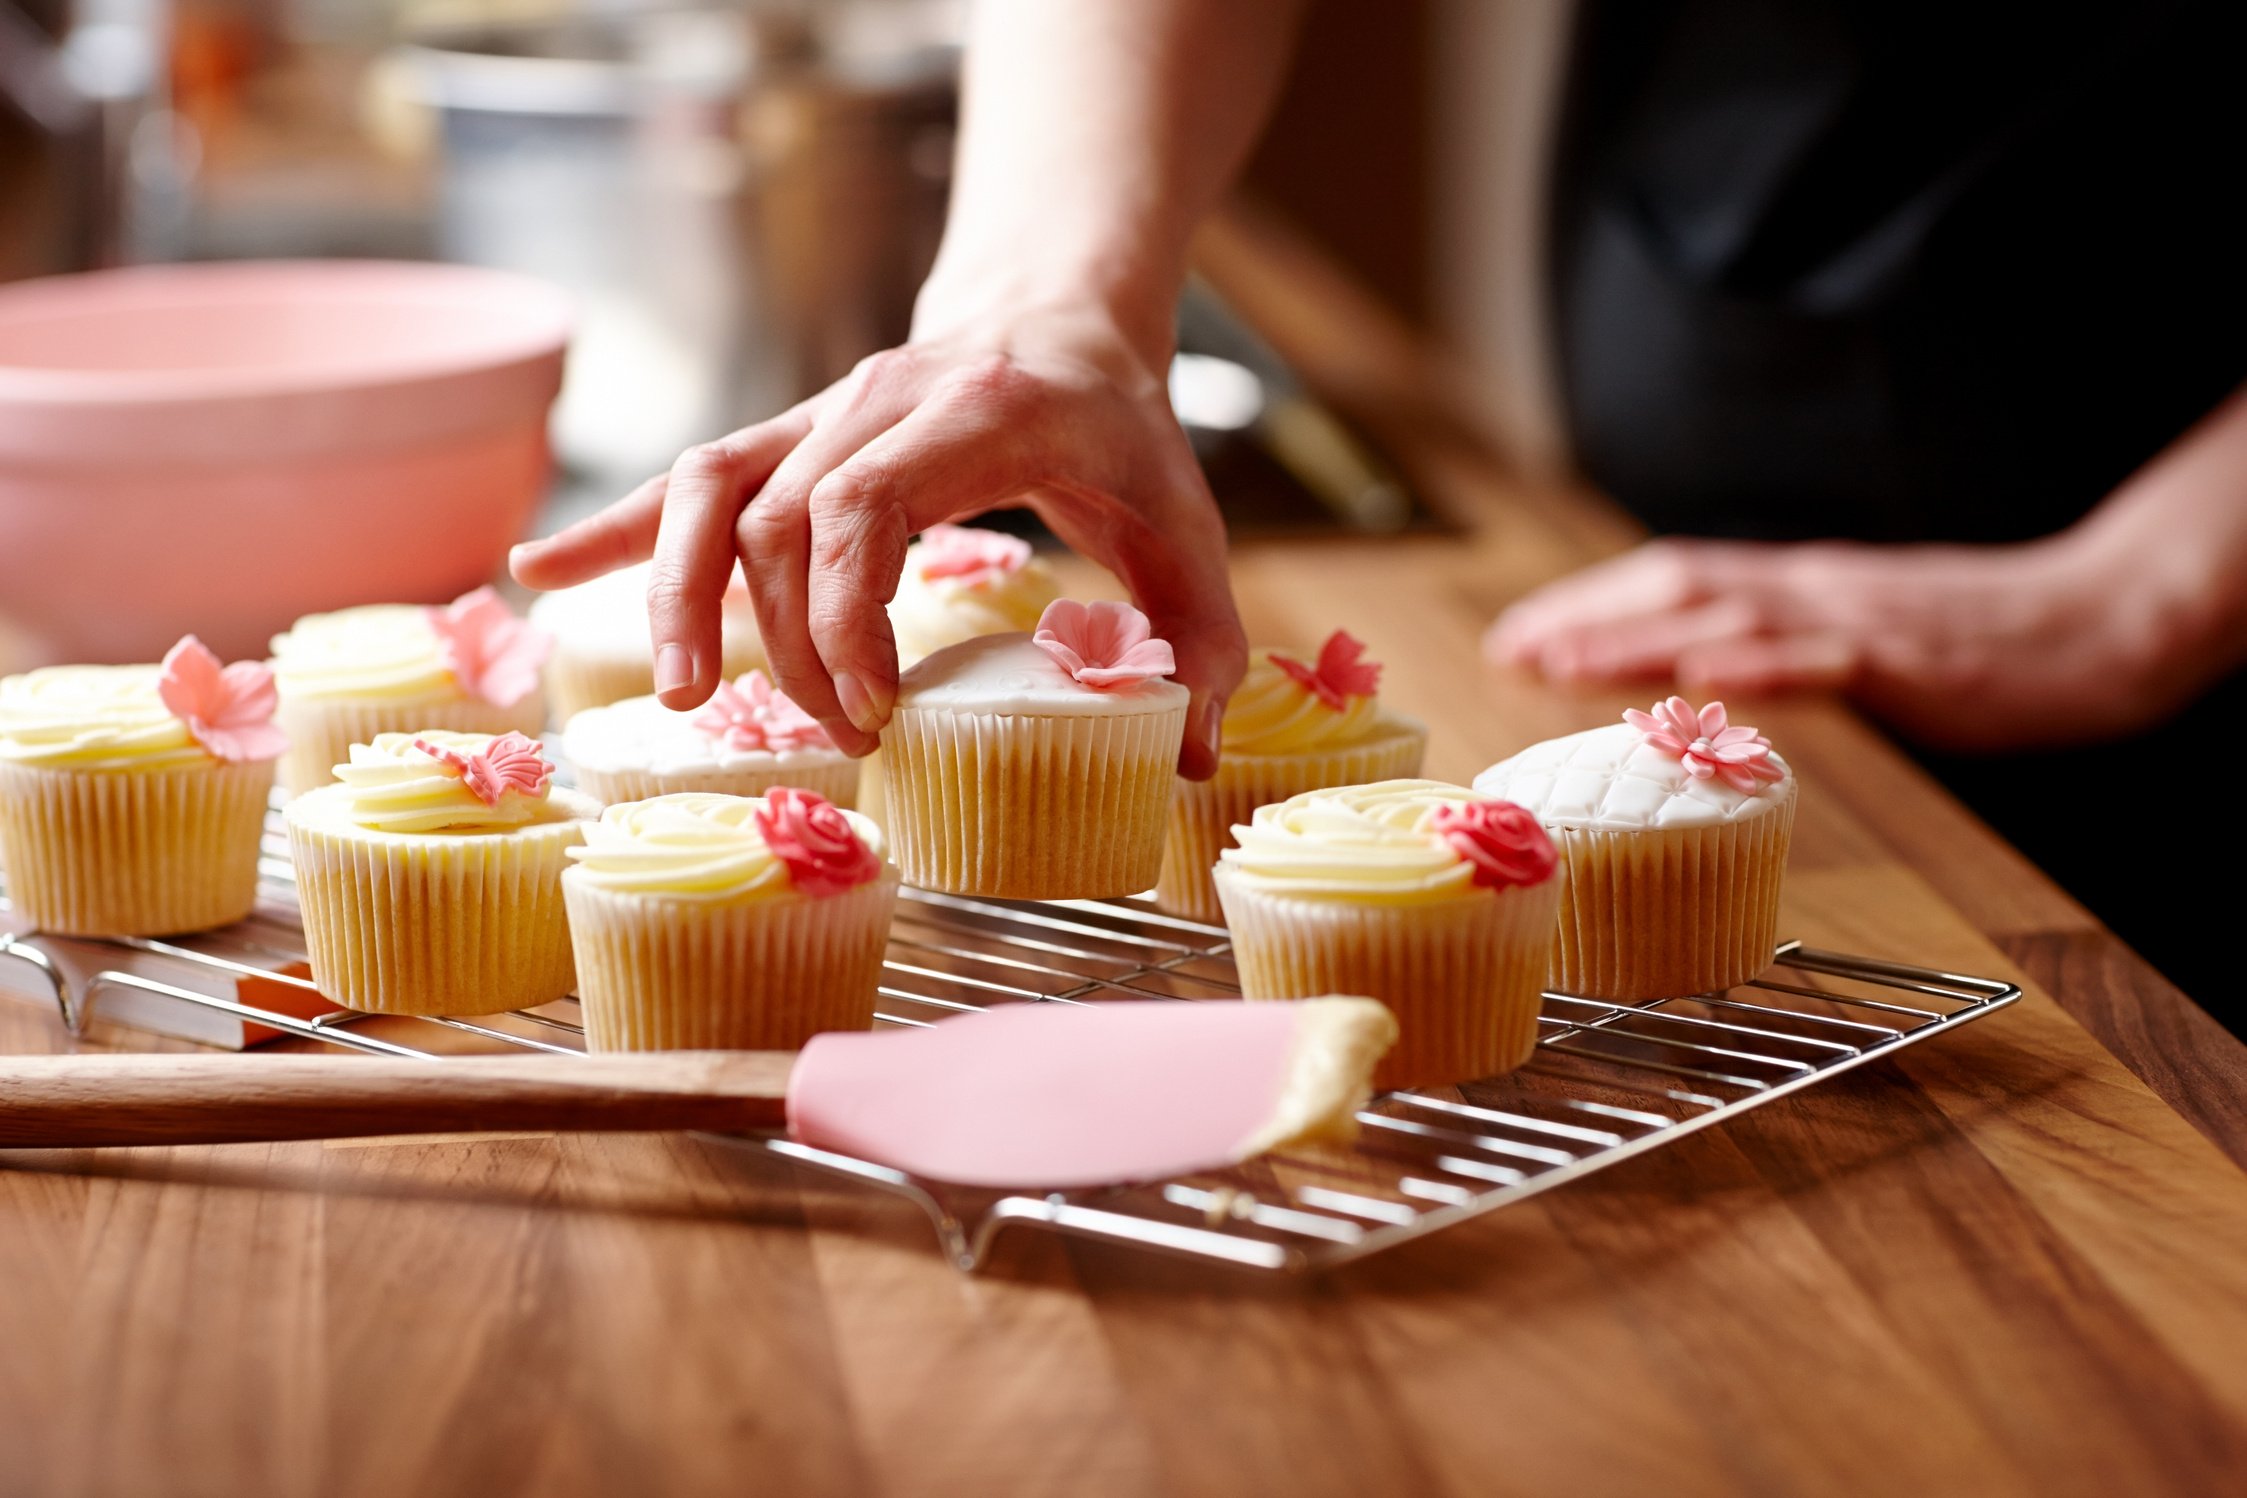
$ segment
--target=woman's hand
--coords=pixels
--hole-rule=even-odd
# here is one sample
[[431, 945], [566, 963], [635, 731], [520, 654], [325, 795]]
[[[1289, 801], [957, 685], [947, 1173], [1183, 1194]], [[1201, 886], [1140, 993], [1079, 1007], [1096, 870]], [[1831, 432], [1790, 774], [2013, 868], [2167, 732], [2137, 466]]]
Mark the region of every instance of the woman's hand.
[[658, 695], [671, 708], [695, 707], [711, 695], [721, 670], [719, 602], [739, 556], [776, 680], [852, 754], [872, 750], [894, 704], [899, 666], [885, 605], [895, 592], [909, 538], [926, 527], [1011, 504], [1029, 504], [1068, 545], [1114, 572], [1177, 654], [1177, 679], [1194, 693], [1180, 771], [1193, 778], [1213, 773], [1221, 708], [1244, 668], [1246, 647], [1228, 585], [1224, 530], [1203, 477], [1168, 403], [1161, 350], [1138, 350], [1110, 317], [1088, 306], [975, 319], [866, 360], [836, 385], [779, 416], [699, 447], [598, 515], [514, 552], [514, 575], [533, 588], [563, 587], [653, 555], [650, 609]]
[[1490, 658], [1574, 682], [1670, 678], [1694, 693], [1745, 695], [1824, 689], [1845, 691], [1912, 738], [1945, 748], [2000, 749], [2113, 737], [2150, 725], [2180, 707], [2229, 667], [2234, 651], [2215, 622], [2224, 610], [2203, 573], [2172, 542], [2153, 558], [2119, 537], [2081, 527], [2049, 540], [2010, 546], [1773, 545], [1662, 540], [1542, 588], [1504, 611], [1485, 638]]

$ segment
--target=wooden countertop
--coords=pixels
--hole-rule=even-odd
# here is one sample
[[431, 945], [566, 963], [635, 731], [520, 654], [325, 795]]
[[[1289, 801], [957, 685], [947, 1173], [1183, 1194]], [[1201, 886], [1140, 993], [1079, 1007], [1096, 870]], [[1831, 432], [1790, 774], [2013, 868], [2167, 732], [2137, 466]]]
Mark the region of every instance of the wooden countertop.
[[[532, 1137], [10, 1156], [0, 1171], [0, 1494], [914, 1494], [1745, 1493], [2206, 1494], [2237, 1487], [2247, 1457], [2247, 1053], [1842, 708], [1803, 702], [1756, 709], [1805, 778], [1787, 930], [1819, 944], [2021, 980], [2028, 997], [1987, 1021], [1559, 1191], [1316, 1281], [1286, 1287], [1036, 1234], [1013, 1234], [987, 1277], [957, 1275], [910, 1206], [742, 1164], [685, 1138]], [[1432, 722], [1432, 774], [1462, 778], [1521, 742], [1608, 718], [1618, 700], [1562, 697], [1475, 665], [1478, 627], [1522, 587], [1631, 540], [1630, 527], [1591, 497], [1512, 481], [1448, 398], [1442, 369], [1316, 260], [1240, 219], [1209, 237], [1209, 271], [1471, 531], [1462, 536], [1244, 547], [1236, 571], [1253, 635], [1305, 639], [1347, 624], [1390, 664], [1385, 693]], [[0, 1002], [0, 1048], [55, 1049], [59, 1027], [35, 1008]]]

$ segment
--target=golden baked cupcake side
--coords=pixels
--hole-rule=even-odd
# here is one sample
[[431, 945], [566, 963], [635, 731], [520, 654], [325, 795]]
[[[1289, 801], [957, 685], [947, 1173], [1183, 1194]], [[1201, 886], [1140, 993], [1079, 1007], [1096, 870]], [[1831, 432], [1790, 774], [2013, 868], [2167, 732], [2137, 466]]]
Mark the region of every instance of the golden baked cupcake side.
[[[527, 619], [553, 639], [543, 674], [546, 702], [555, 723], [565, 725], [586, 709], [654, 693], [653, 654], [647, 603], [650, 565], [642, 562], [574, 586], [540, 594], [530, 605]], [[767, 664], [750, 596], [737, 570], [721, 600], [721, 675], [730, 679]]]
[[59, 934], [160, 936], [226, 925], [247, 915], [255, 902], [259, 843], [283, 736], [273, 722], [276, 704], [271, 672], [260, 662], [225, 665], [190, 635], [156, 665], [46, 668], [0, 680], [0, 860], [12, 902], [37, 928]]
[[1221, 856], [1215, 875], [1244, 997], [1257, 1001], [1346, 993], [1376, 997], [1394, 1011], [1401, 1036], [1375, 1072], [1375, 1085], [1386, 1088], [1445, 1084], [1509, 1071], [1526, 1061], [1534, 1048], [1544, 977], [1560, 895], [1553, 845], [1528, 812], [1444, 782], [1403, 779], [1311, 791], [1259, 808]]
[[1258, 650], [1224, 714], [1217, 773], [1207, 782], [1178, 781], [1172, 803], [1163, 865], [1156, 889], [1157, 904], [1171, 913], [1214, 924], [1223, 918], [1210, 873], [1221, 852], [1232, 844], [1232, 826], [1249, 821], [1256, 808], [1309, 790], [1418, 776], [1428, 738], [1424, 725], [1386, 710], [1377, 698], [1380, 665], [1363, 659], [1364, 644], [1337, 629], [1311, 662], [1274, 650]]
[[679, 1049], [796, 1049], [818, 1031], [869, 1028], [899, 880], [872, 822], [799, 788], [775, 788], [758, 799], [687, 792], [609, 807], [576, 849], [562, 882], [576, 947], [588, 1047], [595, 1051]]
[[494, 590], [485, 586], [445, 606], [374, 605], [303, 617], [272, 642], [273, 666], [280, 697], [279, 720], [291, 743], [280, 769], [282, 786], [295, 794], [330, 782], [332, 768], [346, 759], [352, 745], [372, 743], [380, 734], [431, 729], [491, 735], [514, 731], [536, 737], [545, 727], [546, 712], [539, 674], [551, 645], [547, 635], [516, 616]]
[[1476, 777], [1475, 789], [1528, 807], [1553, 837], [1566, 867], [1566, 889], [1552, 957], [1551, 986], [1598, 999], [1639, 1000], [1707, 993], [1750, 981], [1770, 965], [1776, 946], [1781, 885], [1798, 799], [1798, 779], [1755, 729], [1730, 724], [1721, 702], [1698, 709], [1673, 696], [1647, 712], [1629, 712], [1625, 722], [1533, 745]]
[[720, 682], [708, 704], [692, 712], [674, 712], [649, 695], [586, 709], [571, 719], [562, 737], [562, 753], [582, 790], [608, 805], [691, 791], [754, 797], [780, 785], [809, 790], [846, 809], [854, 805], [860, 765], [837, 748], [819, 723], [777, 688], [760, 668], [733, 682]]
[[381, 1013], [472, 1015], [536, 1006], [568, 995], [576, 981], [560, 882], [566, 855], [600, 807], [583, 795], [551, 786], [553, 770], [534, 741], [517, 732], [494, 736], [431, 730], [380, 735], [370, 744], [353, 746], [334, 783], [290, 799], [285, 815], [314, 981], [326, 997], [349, 1008]]

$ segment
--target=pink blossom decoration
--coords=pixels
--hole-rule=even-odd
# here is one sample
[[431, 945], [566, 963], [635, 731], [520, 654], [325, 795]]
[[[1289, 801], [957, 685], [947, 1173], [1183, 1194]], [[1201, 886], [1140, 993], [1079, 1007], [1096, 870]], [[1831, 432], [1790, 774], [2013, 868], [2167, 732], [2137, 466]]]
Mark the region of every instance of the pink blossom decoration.
[[1367, 646], [1345, 631], [1337, 629], [1323, 644], [1315, 667], [1275, 651], [1269, 653], [1271, 663], [1321, 700], [1327, 707], [1341, 712], [1350, 697], [1372, 697], [1377, 691], [1381, 665], [1361, 659]]
[[1153, 637], [1148, 617], [1128, 604], [1113, 602], [1085, 603], [1062, 598], [1046, 606], [1032, 640], [1079, 683], [1097, 690], [1168, 676], [1177, 668], [1171, 644]]
[[766, 791], [753, 820], [769, 848], [788, 870], [794, 887], [809, 897], [822, 898], [845, 892], [879, 877], [883, 862], [855, 832], [843, 812], [819, 794], [798, 788], [778, 787]]
[[1623, 720], [1642, 734], [1648, 746], [1679, 757], [1688, 774], [1697, 779], [1718, 779], [1743, 794], [1754, 795], [1762, 784], [1782, 780], [1787, 772], [1772, 760], [1772, 745], [1752, 727], [1730, 725], [1722, 702], [1713, 702], [1698, 710], [1680, 696], [1671, 696], [1648, 711], [1625, 710]]
[[439, 661], [468, 693], [497, 707], [513, 707], [528, 697], [539, 685], [539, 674], [552, 648], [551, 635], [515, 615], [492, 587], [483, 586], [440, 608], [431, 607], [424, 612], [437, 636]]
[[445, 769], [461, 778], [469, 791], [488, 806], [496, 808], [510, 790], [529, 797], [542, 794], [555, 769], [544, 759], [539, 744], [518, 731], [510, 731], [490, 741], [483, 749], [465, 755], [417, 736], [412, 746], [438, 761]]
[[278, 756], [286, 749], [286, 734], [272, 722], [278, 704], [272, 672], [263, 662], [239, 662], [222, 667], [218, 657], [191, 634], [179, 640], [163, 658], [158, 681], [159, 697], [166, 709], [185, 723], [192, 737], [217, 759], [235, 763], [267, 760]]
[[1021, 570], [1031, 558], [1031, 547], [1023, 539], [984, 529], [943, 524], [931, 527], [920, 536], [915, 562], [924, 581], [955, 577], [968, 586], [985, 586]]
[[1474, 867], [1473, 883], [1498, 889], [1539, 884], [1550, 877], [1557, 863], [1557, 852], [1546, 832], [1531, 813], [1515, 803], [1500, 801], [1473, 801], [1460, 806], [1439, 807], [1432, 821], [1433, 830]]
[[832, 747], [832, 741], [820, 724], [774, 685], [762, 669], [753, 669], [731, 684], [720, 680], [708, 704], [690, 721], [695, 729], [723, 747], [740, 752]]

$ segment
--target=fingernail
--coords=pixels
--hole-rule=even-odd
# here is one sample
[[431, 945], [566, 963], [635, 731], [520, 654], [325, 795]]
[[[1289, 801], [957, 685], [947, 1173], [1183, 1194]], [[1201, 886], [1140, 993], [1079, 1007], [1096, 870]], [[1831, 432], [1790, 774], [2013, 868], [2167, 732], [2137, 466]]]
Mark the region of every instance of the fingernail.
[[1219, 753], [1221, 744], [1223, 705], [1214, 698], [1204, 702], [1198, 711], [1195, 731], [1199, 740], [1206, 745], [1213, 756]]
[[691, 686], [695, 675], [691, 653], [685, 647], [675, 644], [667, 644], [659, 650], [655, 664], [655, 684], [658, 695], [680, 688]]
[[858, 677], [848, 672], [836, 673], [834, 681], [838, 703], [846, 716], [861, 732], [877, 736], [888, 719], [887, 705], [878, 701]]

